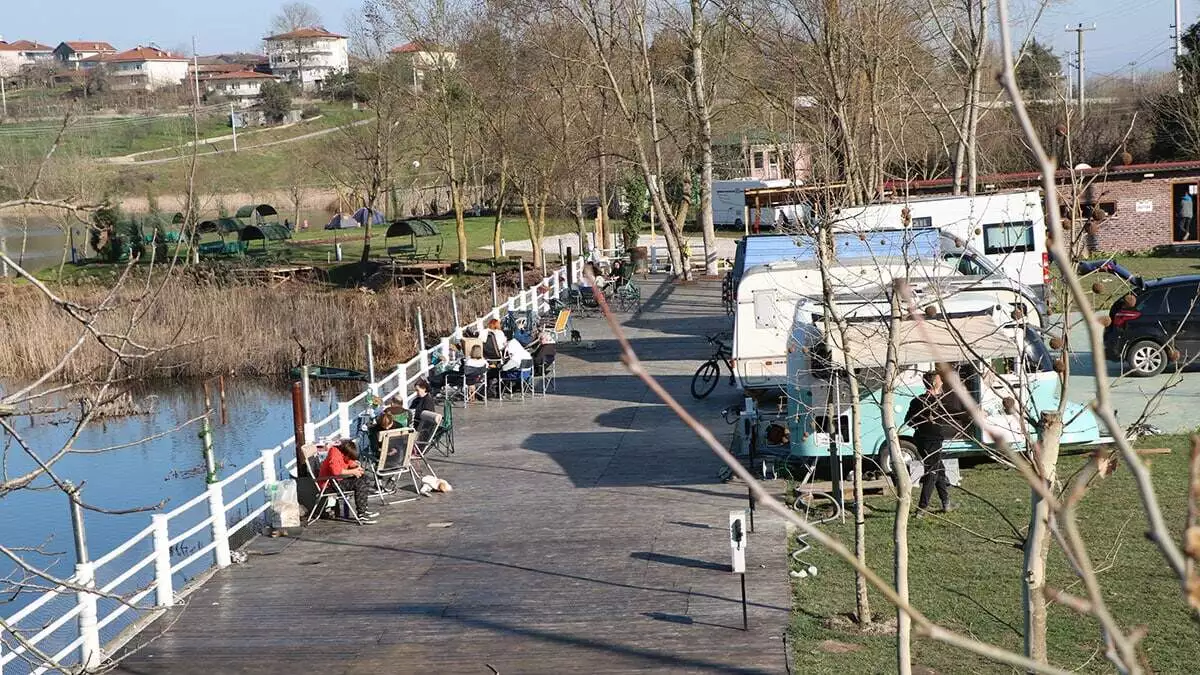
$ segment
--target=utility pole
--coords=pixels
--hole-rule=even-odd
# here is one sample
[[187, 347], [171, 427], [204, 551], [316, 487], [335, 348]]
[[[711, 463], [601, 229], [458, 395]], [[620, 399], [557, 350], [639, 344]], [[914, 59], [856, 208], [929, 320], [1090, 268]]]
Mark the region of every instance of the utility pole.
[[1084, 33], [1096, 30], [1095, 23], [1089, 28], [1080, 23], [1075, 27], [1066, 27], [1066, 32], [1076, 32], [1077, 36], [1077, 59], [1076, 63], [1077, 71], [1077, 88], [1079, 115], [1080, 122], [1084, 117], [1085, 97], [1084, 74]]
[[232, 139], [233, 151], [235, 154], [238, 150], [237, 141], [237, 120], [235, 112], [234, 103], [230, 101], [230, 119], [232, 131]]
[[1173, 23], [1174, 34], [1177, 78], [1177, 89], [1180, 94], [1184, 93], [1182, 71], [1178, 68], [1178, 63], [1183, 54], [1181, 35], [1182, 30], [1181, 21], [1181, 0], [1175, 0], [1174, 5], [1174, 25]]

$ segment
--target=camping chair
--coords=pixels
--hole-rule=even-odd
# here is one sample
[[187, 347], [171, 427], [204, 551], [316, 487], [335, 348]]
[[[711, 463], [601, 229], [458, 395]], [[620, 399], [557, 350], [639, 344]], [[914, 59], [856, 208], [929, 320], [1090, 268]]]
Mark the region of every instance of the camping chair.
[[485, 384], [485, 404], [487, 399], [487, 389], [494, 381], [497, 386], [497, 395], [499, 395], [499, 371], [504, 361], [504, 357], [503, 352], [500, 348], [494, 332], [489, 332], [483, 344], [483, 358], [488, 361], [489, 369], [487, 380]]
[[462, 382], [463, 398], [464, 404], [468, 404], [471, 400], [479, 400], [482, 392], [482, 399], [486, 406], [487, 398], [486, 383], [487, 371], [487, 367], [468, 367], [464, 365], [462, 376]]
[[614, 294], [619, 310], [624, 311], [635, 311], [640, 310], [641, 304], [641, 296], [640, 289], [637, 284], [633, 282], [631, 277], [615, 288]]
[[395, 484], [398, 478], [406, 474], [410, 477], [416, 494], [420, 495], [420, 486], [417, 481], [417, 477], [412, 465], [412, 460], [417, 434], [411, 427], [384, 431], [379, 434], [380, 451], [378, 460], [373, 466], [372, 474], [376, 487], [376, 492], [382, 503], [390, 505], [415, 500], [417, 497], [392, 501], [388, 501], [386, 497], [396, 491]]
[[519, 386], [523, 401], [527, 392], [533, 394], [534, 359], [523, 359], [518, 368], [506, 371], [502, 371], [500, 375], [501, 387], [507, 385], [510, 397], [514, 397], [517, 389]]
[[453, 417], [452, 412], [453, 408], [448, 399], [444, 404], [441, 422], [435, 432], [433, 437], [427, 445], [427, 448], [436, 450], [444, 457], [448, 457], [455, 452], [453, 433]]
[[540, 380], [542, 387], [542, 395], [546, 396], [550, 389], [556, 390], [555, 380], [556, 372], [556, 343], [543, 343], [535, 356], [535, 362], [534, 375], [535, 381]]
[[[316, 500], [306, 520], [306, 524], [310, 524], [329, 508], [328, 502], [330, 498], [334, 499], [334, 508], [341, 504], [351, 514], [355, 522], [361, 525], [363, 521], [353, 507], [353, 496], [348, 494], [342, 489], [339, 479], [330, 477], [325, 479], [314, 478], [317, 488]], [[300, 449], [310, 476], [319, 478], [321, 469], [322, 457], [316, 445], [312, 444], [303, 444]], [[320, 481], [324, 479], [324, 486]]]

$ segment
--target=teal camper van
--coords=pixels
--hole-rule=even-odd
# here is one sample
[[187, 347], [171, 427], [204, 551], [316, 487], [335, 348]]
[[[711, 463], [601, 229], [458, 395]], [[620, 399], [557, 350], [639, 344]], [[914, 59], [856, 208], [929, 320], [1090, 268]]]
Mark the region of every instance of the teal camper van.
[[[989, 421], [986, 430], [970, 426], [943, 445], [948, 456], [982, 454], [1002, 439], [1023, 450], [1029, 433], [1035, 440], [1041, 412], [1057, 409], [1061, 392], [1059, 377], [1037, 321], [1026, 321], [1028, 298], [1017, 288], [982, 288], [970, 279], [948, 278], [910, 282], [919, 318], [900, 312], [894, 404], [896, 423], [902, 425], [911, 400], [924, 392], [921, 375], [939, 361], [951, 363]], [[786, 395], [774, 411], [759, 409], [749, 398], [736, 433], [743, 447], [811, 466], [824, 458], [853, 456], [853, 410], [846, 368], [854, 369], [859, 384], [862, 451], [886, 470], [891, 466], [882, 414], [891, 308], [890, 285], [871, 294], [858, 292], [833, 299], [846, 326], [845, 341], [836, 327], [826, 332], [825, 307], [817, 298], [798, 302], [788, 343]], [[1093, 445], [1111, 441], [1091, 409], [1069, 401], [1064, 408], [1063, 446]], [[900, 436], [908, 454], [915, 457], [909, 428], [901, 426]], [[768, 437], [787, 447], [766, 448]]]

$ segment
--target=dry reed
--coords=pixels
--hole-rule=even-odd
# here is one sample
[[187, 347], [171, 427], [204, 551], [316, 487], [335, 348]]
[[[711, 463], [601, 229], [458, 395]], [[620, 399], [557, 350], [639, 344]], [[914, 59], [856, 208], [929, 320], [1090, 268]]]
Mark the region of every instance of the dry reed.
[[[309, 363], [365, 369], [364, 335], [373, 336], [377, 368], [382, 371], [412, 357], [417, 352], [416, 309], [421, 306], [427, 339], [431, 341], [452, 331], [453, 319], [449, 289], [433, 292], [392, 289], [375, 293], [294, 283], [277, 286], [222, 286], [175, 279], [168, 283], [160, 297], [133, 302], [134, 289], [123, 291], [119, 308], [104, 315], [98, 324], [102, 332], [123, 333], [132, 311], [147, 310], [131, 335], [138, 344], [167, 349], [143, 359], [127, 359], [119, 375], [135, 379], [203, 377], [216, 375], [281, 376], [299, 362], [302, 344]], [[57, 363], [78, 338], [83, 328], [31, 287], [0, 286], [0, 377], [27, 379], [39, 376]], [[83, 349], [75, 354], [56, 380], [85, 381], [102, 373], [113, 356], [91, 337]], [[459, 314], [465, 323], [491, 310], [491, 283], [459, 292]], [[87, 287], [62, 290], [69, 299], [90, 305], [97, 303], [106, 291]]]

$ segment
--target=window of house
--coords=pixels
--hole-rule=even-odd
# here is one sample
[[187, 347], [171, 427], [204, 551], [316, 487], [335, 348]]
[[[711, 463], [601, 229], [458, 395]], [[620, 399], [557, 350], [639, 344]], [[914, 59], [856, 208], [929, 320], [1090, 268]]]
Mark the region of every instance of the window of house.
[[765, 153], [759, 152], [752, 152], [752, 164], [754, 169], [762, 169], [764, 166]]
[[[1085, 220], [1091, 219], [1095, 213], [1097, 209], [1104, 212], [1106, 217], [1110, 217], [1116, 214], [1117, 210], [1117, 206], [1115, 202], [1103, 202], [1095, 203], [1079, 203], [1079, 209], [1081, 218]], [[1065, 219], [1071, 218], [1071, 205], [1064, 204], [1060, 206], [1060, 215]]]
[[984, 252], [988, 255], [1029, 252], [1034, 250], [1034, 234], [1032, 221], [1011, 222], [987, 224], [983, 225]]

